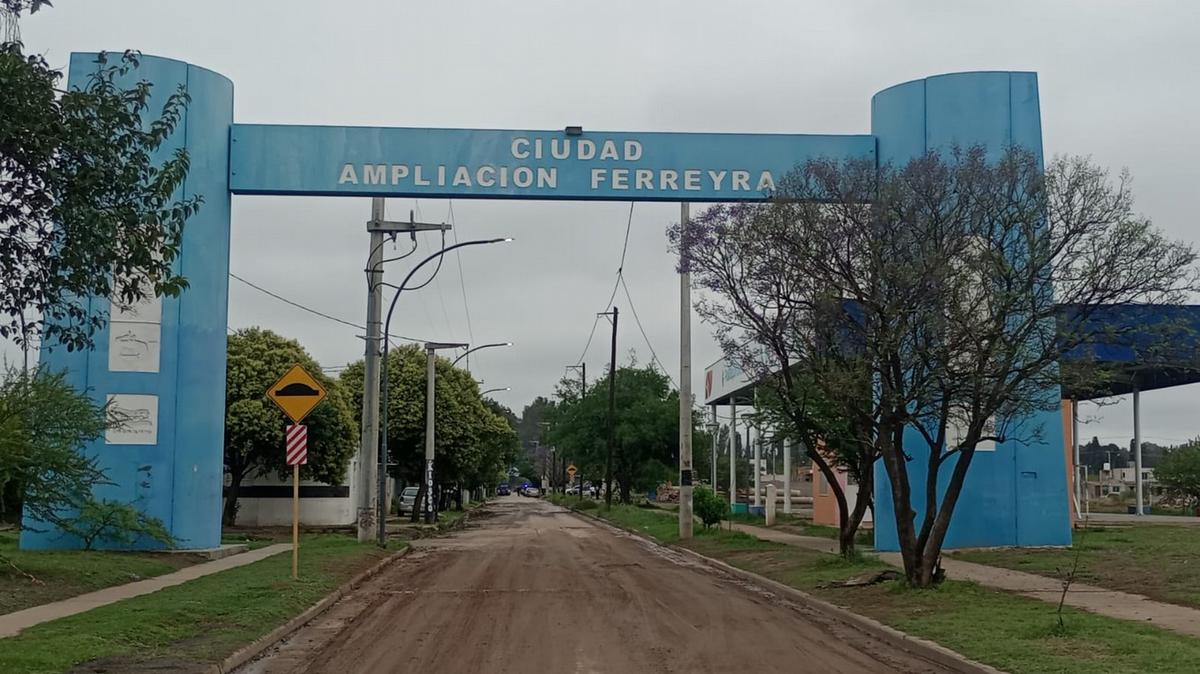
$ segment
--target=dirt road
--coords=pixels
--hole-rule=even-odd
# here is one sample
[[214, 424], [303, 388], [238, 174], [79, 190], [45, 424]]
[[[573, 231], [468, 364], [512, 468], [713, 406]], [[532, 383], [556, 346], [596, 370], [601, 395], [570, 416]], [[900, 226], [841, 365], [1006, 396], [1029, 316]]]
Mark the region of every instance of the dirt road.
[[488, 505], [466, 530], [451, 536], [419, 542], [417, 550], [337, 604], [264, 658], [240, 670], [246, 674], [297, 672], [344, 674], [387, 672], [469, 673], [544, 672], [549, 673], [738, 672], [926, 672], [943, 670], [929, 662], [895, 650], [857, 630], [829, 622], [807, 609], [697, 564], [673, 552], [577, 518], [545, 502], [513, 496]]

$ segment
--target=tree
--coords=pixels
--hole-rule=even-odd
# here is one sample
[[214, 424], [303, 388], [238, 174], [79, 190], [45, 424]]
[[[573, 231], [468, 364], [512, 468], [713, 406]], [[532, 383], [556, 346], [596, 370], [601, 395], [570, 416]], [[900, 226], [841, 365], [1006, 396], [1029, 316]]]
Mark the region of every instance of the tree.
[[240, 487], [248, 476], [275, 473], [282, 479], [288, 471], [283, 450], [286, 425], [292, 422], [266, 396], [267, 389], [295, 364], [299, 364], [326, 388], [328, 395], [303, 421], [308, 428], [308, 463], [300, 467], [301, 478], [332, 484], [340, 484], [357, 447], [358, 426], [341, 386], [323, 374], [319, 365], [298, 342], [261, 328], [244, 328], [229, 336], [226, 391], [225, 469], [230, 479], [223, 517], [224, 524], [233, 525], [236, 520]]
[[102, 435], [109, 424], [104, 406], [96, 404], [88, 395], [75, 391], [60, 374], [37, 369], [27, 371], [9, 367], [0, 383], [0, 511], [6, 519], [19, 520], [23, 509], [27, 522], [60, 527], [94, 487], [108, 482], [94, 457], [85, 456], [80, 448]]
[[[66, 91], [59, 89], [62, 73], [51, 68], [40, 55], [27, 55], [16, 39], [0, 44], [0, 167], [0, 276], [0, 336], [27, 347], [38, 338], [73, 349], [90, 347], [94, 332], [105, 323], [104, 303], [88, 303], [92, 295], [132, 304], [150, 295], [178, 295], [188, 284], [175, 270], [184, 224], [202, 203], [200, 195], [178, 196], [189, 166], [188, 153], [180, 148], [164, 159], [158, 155], [179, 124], [190, 97], [183, 88], [168, 94], [158, 115], [149, 114], [150, 84], [142, 80], [125, 89], [119, 82], [135, 73], [140, 57], [135, 51], [116, 56], [102, 54], [84, 86]], [[2, 0], [10, 19], [49, 4], [43, 0]]]
[[[498, 481], [511, 458], [517, 456], [517, 435], [506, 419], [487, 405], [470, 373], [452, 366], [448, 360], [438, 357], [435, 366], [435, 466], [435, 503], [440, 508], [449, 487], [461, 485], [469, 489]], [[424, 498], [424, 462], [426, 391], [426, 354], [418, 345], [410, 345], [388, 351], [388, 375], [389, 399], [387, 434], [392, 476], [404, 483], [418, 485]], [[351, 394], [353, 408], [361, 411], [364, 368], [362, 360], [349, 365], [341, 376], [342, 387]], [[420, 509], [414, 508], [414, 521], [419, 515]]]
[[[779, 289], [754, 287], [755, 295], [779, 303], [797, 327], [782, 335], [796, 340], [779, 348], [781, 330], [769, 323], [743, 333], [783, 365], [774, 376], [813, 384], [850, 436], [874, 444], [888, 477], [907, 582], [926, 587], [938, 579], [941, 549], [977, 446], [983, 441], [1039, 443], [1041, 430], [1027, 421], [1038, 413], [1059, 408], [1059, 386], [1066, 380], [1098, 386], [1112, 373], [1086, 358], [1090, 342], [1119, 339], [1140, 328], [1106, 325], [1099, 320], [1106, 305], [1176, 303], [1197, 285], [1192, 247], [1168, 240], [1145, 219], [1134, 213], [1127, 176], [1112, 184], [1106, 172], [1081, 159], [1057, 159], [1043, 172], [1038, 158], [1016, 147], [990, 158], [982, 147], [922, 155], [903, 167], [875, 167], [872, 161], [811, 161], [792, 173], [769, 204], [745, 206], [693, 236], [702, 243], [723, 228], [759, 227], [765, 260], [783, 268], [748, 277], [748, 282], [787, 283]], [[917, 522], [909, 471], [912, 444], [925, 445], [922, 515]], [[796, 418], [804, 387], [778, 387], [798, 429], [821, 415]], [[1067, 353], [1079, 356], [1070, 367], [1059, 364]], [[795, 363], [780, 357], [783, 352], [798, 356]]]
[[1154, 477], [1164, 487], [1171, 498], [1180, 501], [1186, 509], [1200, 509], [1200, 439], [1195, 439], [1185, 445], [1168, 450], [1155, 470]]
[[[837, 329], [842, 306], [831, 298], [827, 288], [792, 261], [798, 241], [782, 204], [761, 205], [739, 204], [712, 207], [693, 221], [685, 234], [676, 226], [667, 231], [670, 240], [702, 294], [696, 304], [697, 313], [717, 327], [717, 337], [728, 360], [757, 382], [755, 421], [800, 445], [824, 476], [839, 507], [839, 551], [847, 557], [854, 555], [855, 534], [872, 502], [873, 464], [879, 453], [871, 437], [871, 422], [875, 413], [869, 368], [856, 347], [846, 348]], [[855, 506], [850, 508], [836, 471], [845, 468], [861, 485]]]
[[[677, 464], [679, 409], [678, 392], [671, 389], [669, 378], [651, 366], [643, 367], [618, 367], [615, 378], [617, 419], [612, 467], [613, 477], [619, 484], [621, 502], [631, 503], [631, 490], [648, 490], [671, 478]], [[549, 440], [577, 458], [576, 465], [588, 475], [603, 476], [607, 445], [608, 393], [607, 378], [601, 378], [589, 388], [583, 398], [561, 398], [550, 417]], [[700, 425], [698, 417], [693, 418], [693, 427]]]

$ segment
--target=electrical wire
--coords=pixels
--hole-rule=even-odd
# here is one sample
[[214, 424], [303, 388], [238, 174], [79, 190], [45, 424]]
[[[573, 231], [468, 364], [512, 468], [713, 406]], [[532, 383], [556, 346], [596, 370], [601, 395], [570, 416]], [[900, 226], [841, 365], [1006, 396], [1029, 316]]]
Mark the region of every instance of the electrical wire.
[[[602, 312], [608, 311], [612, 308], [612, 304], [620, 285], [623, 268], [626, 257], [634, 209], [636, 202], [630, 202], [630, 207], [627, 219], [627, 223], [619, 266], [617, 272], [617, 276], [610, 296]], [[601, 314], [598, 312], [595, 319], [588, 338], [580, 358], [576, 361], [575, 365], [582, 363], [594, 338], [596, 328]]]
[[[456, 258], [460, 281], [460, 287], [462, 294], [464, 310], [470, 343], [475, 343], [472, 324], [467, 296], [463, 266], [461, 260], [461, 249], [456, 249]], [[453, 207], [453, 199], [448, 199], [448, 219], [450, 223], [455, 245], [459, 243]]]
[[[337, 323], [365, 331], [365, 326], [333, 316], [304, 305], [282, 296], [230, 272], [228, 276], [275, 299], [307, 312]], [[423, 343], [430, 340], [389, 333], [389, 338], [418, 343]]]
[[628, 303], [636, 324], [650, 352], [652, 359], [675, 386], [678, 390], [679, 387], [678, 383], [658, 357], [641, 323], [623, 274], [619, 274], [618, 278], [621, 286], [624, 290]]

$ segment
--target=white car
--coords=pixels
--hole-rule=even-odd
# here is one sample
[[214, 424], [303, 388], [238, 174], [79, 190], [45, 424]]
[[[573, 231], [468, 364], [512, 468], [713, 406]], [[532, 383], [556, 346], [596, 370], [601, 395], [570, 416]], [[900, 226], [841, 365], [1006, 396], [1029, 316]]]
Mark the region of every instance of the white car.
[[419, 491], [419, 487], [412, 486], [404, 488], [399, 496], [397, 504], [397, 509], [399, 514], [411, 513], [417, 496]]
[[530, 497], [540, 497], [540, 492], [537, 487], [529, 486], [524, 491], [524, 495]]

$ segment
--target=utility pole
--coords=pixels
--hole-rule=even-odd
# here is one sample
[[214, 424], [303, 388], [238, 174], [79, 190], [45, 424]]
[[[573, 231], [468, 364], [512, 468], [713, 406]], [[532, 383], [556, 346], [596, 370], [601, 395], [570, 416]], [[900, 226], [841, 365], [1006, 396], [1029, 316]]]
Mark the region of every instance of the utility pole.
[[409, 221], [386, 221], [385, 198], [375, 196], [372, 200], [371, 219], [366, 223], [370, 237], [370, 246], [366, 270], [368, 291], [365, 345], [362, 426], [356, 478], [359, 492], [357, 519], [357, 534], [359, 542], [368, 542], [376, 533], [381, 546], [384, 542], [385, 522], [389, 509], [386, 503], [386, 452], [380, 443], [381, 434], [380, 423], [381, 364], [380, 355], [384, 346], [382, 320], [383, 264], [388, 261], [383, 258], [383, 249], [387, 240], [394, 240], [398, 234], [409, 233], [415, 246], [417, 232], [450, 230], [450, 224], [415, 223], [411, 211]]
[[[678, 521], [680, 539], [691, 539], [693, 532], [692, 422], [691, 351], [690, 273], [681, 259], [680, 288], [680, 337], [679, 426], [679, 466], [680, 476]], [[681, 242], [685, 242], [690, 216], [688, 203], [684, 201], [681, 205]], [[685, 249], [685, 244], [680, 244], [681, 251]]]
[[382, 302], [382, 262], [385, 231], [371, 225], [384, 221], [384, 198], [372, 198], [371, 221], [368, 225], [370, 244], [367, 269], [368, 292], [364, 367], [364, 387], [360, 449], [358, 457], [357, 483], [359, 492], [357, 516], [357, 537], [359, 542], [369, 542], [373, 534], [373, 521], [376, 508], [376, 493], [371, 489], [376, 480], [376, 466], [379, 431], [379, 357], [381, 346]]
[[605, 465], [605, 494], [606, 506], [611, 507], [612, 499], [612, 460], [615, 441], [615, 381], [617, 345], [618, 309], [615, 305], [611, 312], [605, 312], [601, 315], [611, 315], [612, 321], [612, 329], [610, 359], [609, 386], [608, 432]]

